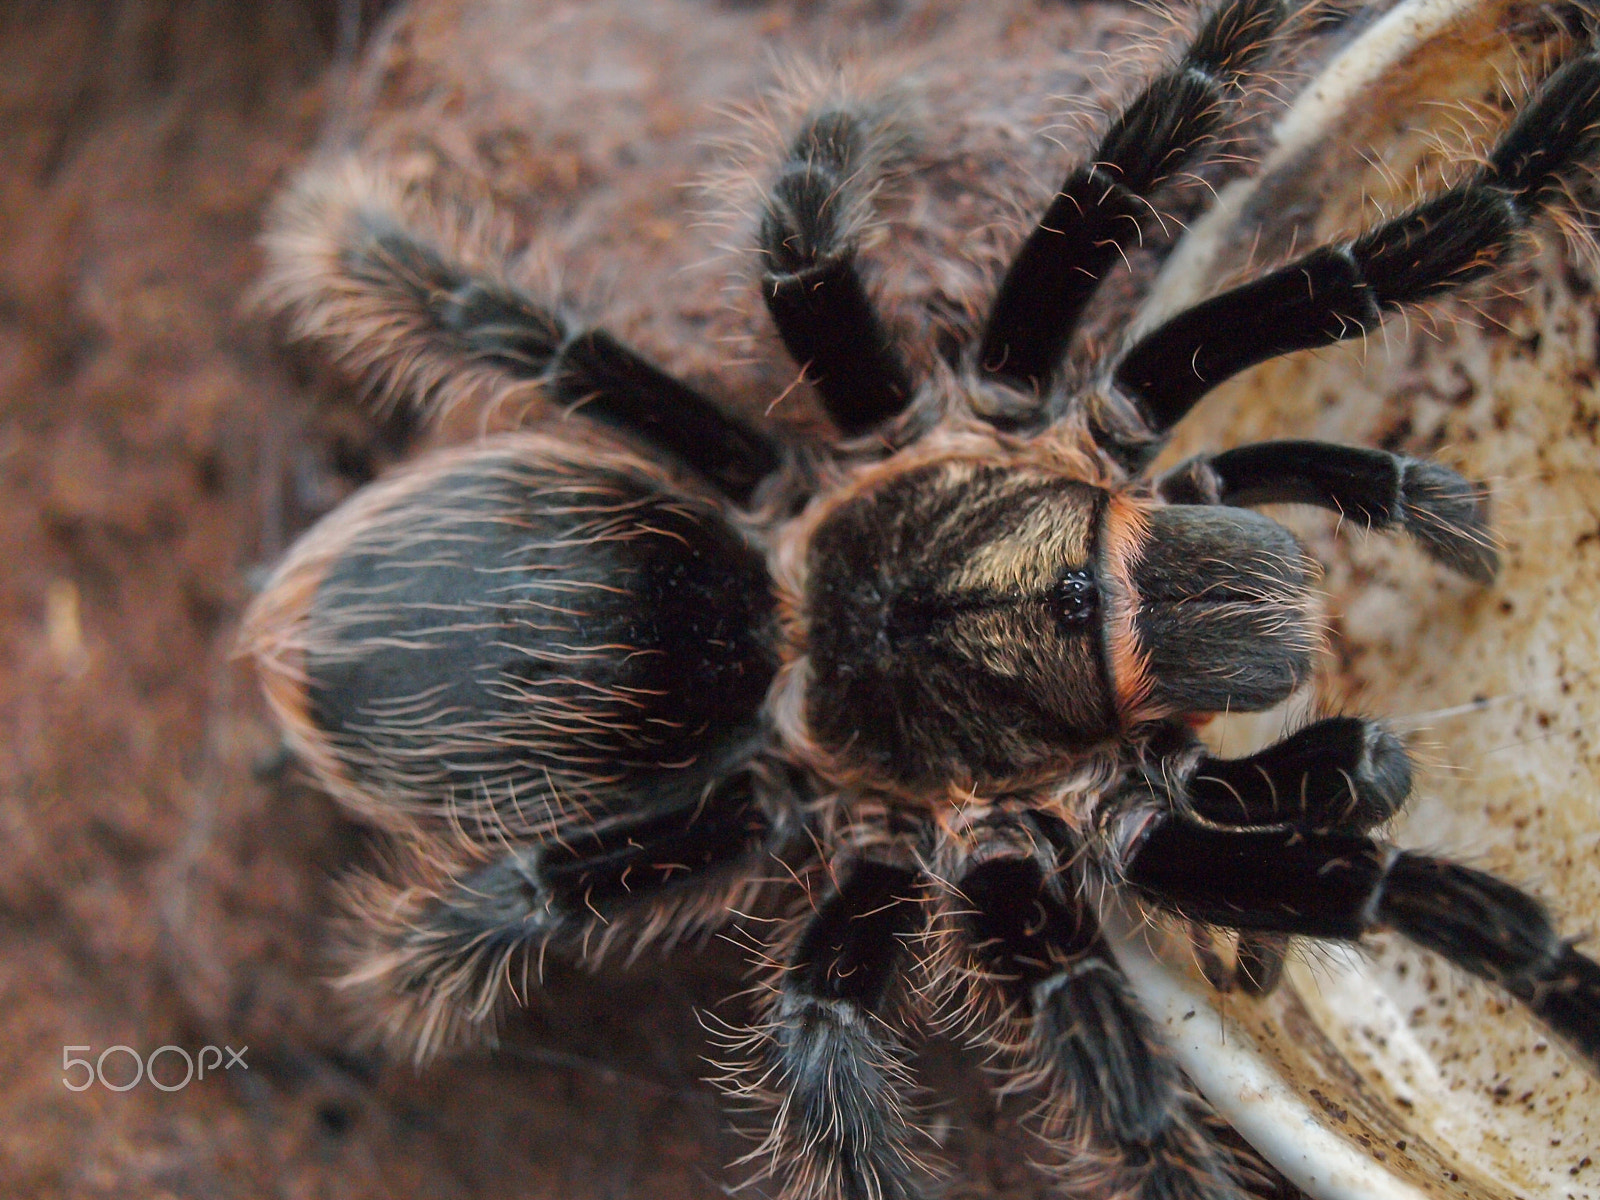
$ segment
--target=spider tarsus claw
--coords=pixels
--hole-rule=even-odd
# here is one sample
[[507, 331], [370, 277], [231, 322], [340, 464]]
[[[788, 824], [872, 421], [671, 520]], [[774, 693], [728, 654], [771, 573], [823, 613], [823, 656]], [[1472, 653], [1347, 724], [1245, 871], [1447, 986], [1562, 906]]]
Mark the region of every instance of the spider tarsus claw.
[[1490, 156], [1489, 167], [1497, 183], [1516, 192], [1525, 204], [1542, 204], [1544, 192], [1561, 187], [1564, 178], [1593, 158], [1600, 147], [1600, 54], [1590, 54], [1566, 64], [1551, 75], [1500, 140]]
[[1219, 7], [1202, 28], [1185, 58], [1185, 62], [1219, 75], [1235, 77], [1244, 74], [1261, 55], [1286, 15], [1284, 0], [1240, 0]]
[[1569, 1047], [1581, 1055], [1595, 1072], [1600, 1072], [1600, 965], [1568, 945], [1551, 973], [1552, 980], [1536, 991], [1529, 1002], [1536, 1012], [1559, 1034]]
[[1486, 489], [1436, 462], [1406, 458], [1402, 467], [1400, 506], [1403, 525], [1427, 555], [1481, 585], [1491, 583], [1498, 573], [1499, 558], [1488, 528], [1488, 499]]
[[1253, 997], [1261, 997], [1274, 992], [1281, 981], [1290, 941], [1289, 937], [1271, 934], [1246, 932], [1238, 936], [1234, 981], [1240, 993]]
[[1596, 1070], [1600, 1070], [1600, 965], [1578, 952], [1558, 934], [1547, 910], [1539, 901], [1510, 884], [1475, 869], [1418, 854], [1400, 852], [1386, 874], [1374, 910], [1379, 922], [1393, 927], [1413, 942], [1439, 953], [1464, 970], [1500, 986], [1526, 1004], [1532, 1012]]
[[1411, 793], [1412, 775], [1410, 755], [1398, 737], [1377, 721], [1365, 721], [1363, 734], [1366, 745], [1352, 772], [1353, 784], [1349, 815], [1351, 827], [1366, 830], [1387, 820], [1399, 810]]

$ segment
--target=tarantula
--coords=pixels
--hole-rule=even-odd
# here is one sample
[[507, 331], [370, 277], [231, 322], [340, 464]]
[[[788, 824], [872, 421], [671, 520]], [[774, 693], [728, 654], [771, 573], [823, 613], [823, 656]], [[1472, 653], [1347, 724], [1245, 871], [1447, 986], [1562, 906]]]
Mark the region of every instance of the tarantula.
[[1248, 1187], [1120, 974], [1098, 920], [1108, 894], [1238, 935], [1237, 986], [1255, 994], [1274, 987], [1291, 937], [1346, 940], [1389, 928], [1512, 993], [1589, 1062], [1600, 1064], [1600, 967], [1564, 941], [1537, 900], [1479, 870], [1392, 846], [1372, 833], [1407, 800], [1408, 751], [1377, 719], [1323, 718], [1246, 759], [1212, 757], [1194, 732], [1212, 714], [1275, 707], [1310, 677], [1320, 638], [1311, 564], [1294, 535], [1248, 506], [1307, 502], [1410, 536], [1442, 566], [1485, 584], [1497, 573], [1483, 489], [1436, 462], [1310, 440], [1257, 443], [1149, 472], [1170, 432], [1212, 388], [1257, 362], [1371, 332], [1390, 313], [1446, 294], [1499, 268], [1541, 213], [1600, 157], [1600, 54], [1582, 54], [1550, 73], [1471, 175], [1349, 241], [1319, 247], [1127, 339], [1085, 384], [1068, 379], [1065, 347], [1096, 289], [1153, 218], [1152, 196], [1221, 138], [1232, 96], [1258, 67], [1286, 15], [1281, 0], [1222, 0], [1181, 56], [1114, 116], [1089, 162], [1071, 173], [1006, 270], [976, 337], [921, 371], [875, 308], [860, 255], [860, 212], [872, 204], [878, 116], [844, 104], [810, 112], [775, 169], [756, 231], [766, 310], [841, 435], [824, 449], [752, 424], [478, 262], [372, 174], [325, 172], [288, 202], [274, 236], [277, 293], [302, 332], [393, 389], [424, 402], [443, 381], [476, 374], [533, 381], [581, 417], [433, 455], [354, 496], [293, 548], [248, 616], [246, 637], [290, 742], [334, 796], [396, 836], [387, 872], [351, 882], [347, 976], [381, 1034], [424, 1057], [482, 1026], [546, 948], [591, 961], [803, 896], [764, 947], [773, 983], [733, 1086], [772, 1106], [766, 1154], [790, 1195], [890, 1200], [917, 1194], [921, 1173], [897, 1017], [942, 1004], [1043, 1094], [1041, 1128], [1062, 1151], [1069, 1186], [1155, 1200], [1224, 1200]]

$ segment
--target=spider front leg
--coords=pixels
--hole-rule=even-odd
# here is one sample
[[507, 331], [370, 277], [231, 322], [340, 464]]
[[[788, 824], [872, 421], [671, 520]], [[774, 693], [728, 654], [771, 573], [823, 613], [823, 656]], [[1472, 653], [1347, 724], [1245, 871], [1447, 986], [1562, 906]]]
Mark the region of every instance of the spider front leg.
[[[1155, 745], [1160, 769], [1147, 769], [1157, 789], [1171, 794], [1184, 811], [1209, 824], [1233, 828], [1280, 827], [1362, 833], [1392, 817], [1408, 797], [1411, 785], [1410, 758], [1400, 741], [1379, 722], [1353, 717], [1337, 717], [1315, 722], [1254, 755], [1232, 760], [1205, 755], [1189, 730], [1174, 726], [1166, 745]], [[1237, 938], [1234, 968], [1230, 972], [1216, 955], [1205, 933], [1196, 929], [1195, 946], [1208, 981], [1221, 991], [1238, 987], [1251, 996], [1268, 994], [1278, 986], [1291, 942], [1289, 935], [1268, 931], [1241, 931]]]
[[1492, 150], [1486, 162], [1463, 182], [1348, 243], [1322, 247], [1259, 279], [1227, 291], [1176, 315], [1128, 347], [1112, 373], [1116, 389], [1135, 404], [1139, 429], [1113, 428], [1102, 419], [1094, 432], [1102, 445], [1132, 466], [1142, 466], [1201, 397], [1238, 372], [1267, 359], [1365, 334], [1390, 312], [1445, 294], [1498, 268], [1538, 214], [1562, 194], [1592, 164], [1600, 138], [1600, 56], [1590, 54], [1566, 64], [1549, 77]]
[[1060, 1153], [1068, 1190], [1082, 1196], [1114, 1195], [1147, 1200], [1240, 1200], [1245, 1194], [1232, 1178], [1231, 1164], [1201, 1128], [1196, 1102], [1154, 1025], [1128, 989], [1073, 878], [1055, 866], [1058, 851], [1045, 838], [994, 838], [954, 882], [956, 953], [975, 1014], [968, 1024], [981, 1028], [986, 1041], [1021, 1058], [1025, 1083], [1044, 1088], [1043, 1133]]
[[1137, 243], [1155, 211], [1149, 196], [1217, 141], [1228, 115], [1226, 99], [1260, 56], [1285, 15], [1280, 0], [1227, 0], [1211, 14], [1178, 64], [1154, 80], [1117, 116], [1086, 164], [1067, 177], [1054, 200], [1009, 267], [988, 315], [978, 357], [980, 369], [1022, 388], [1044, 391], [1055, 374], [1079, 317], [1110, 268], [1121, 259], [1125, 248]]
[[1277, 441], [1246, 445], [1224, 453], [1194, 457], [1165, 474], [1157, 482], [1158, 493], [1170, 503], [1245, 506], [1279, 503], [1310, 504], [1337, 512], [1376, 530], [1404, 529], [1434, 559], [1479, 583], [1491, 582], [1498, 570], [1498, 557], [1488, 531], [1486, 490], [1438, 463], [1382, 451], [1310, 441]]
[[1593, 1066], [1600, 1068], [1600, 967], [1560, 937], [1542, 904], [1514, 887], [1472, 868], [1400, 849], [1363, 834], [1287, 828], [1243, 830], [1207, 827], [1174, 811], [1169, 798], [1138, 789], [1125, 798], [1114, 865], [1125, 882], [1191, 920], [1241, 930], [1351, 941], [1377, 929], [1391, 929], [1517, 997]]
[[1379, 722], [1353, 717], [1335, 717], [1317, 721], [1252, 756], [1225, 760], [1204, 754], [1187, 730], [1174, 730], [1174, 737], [1189, 745], [1162, 755], [1158, 784], [1170, 792], [1181, 809], [1207, 823], [1229, 827], [1284, 827], [1364, 832], [1393, 816], [1408, 797], [1411, 785], [1410, 759], [1400, 741]]
[[910, 1200], [919, 1193], [913, 1180], [923, 1170], [908, 1142], [914, 1129], [904, 1107], [909, 1075], [883, 1013], [896, 997], [909, 940], [924, 924], [920, 875], [914, 870], [862, 858], [850, 865], [842, 882], [806, 922], [786, 963], [766, 1018], [750, 1040], [760, 1051], [757, 1060], [729, 1078], [735, 1094], [756, 1098], [775, 1107], [772, 1132], [745, 1161], [770, 1160], [766, 1172], [782, 1178], [785, 1196], [801, 1200]]
[[764, 300], [787, 350], [815, 386], [832, 420], [847, 437], [861, 434], [905, 410], [914, 392], [910, 373], [877, 312], [858, 268], [856, 243], [871, 190], [869, 161], [874, 133], [866, 119], [848, 111], [832, 110], [813, 115], [788, 149], [788, 157], [772, 187], [759, 227], [759, 246], [769, 265], [761, 281]]

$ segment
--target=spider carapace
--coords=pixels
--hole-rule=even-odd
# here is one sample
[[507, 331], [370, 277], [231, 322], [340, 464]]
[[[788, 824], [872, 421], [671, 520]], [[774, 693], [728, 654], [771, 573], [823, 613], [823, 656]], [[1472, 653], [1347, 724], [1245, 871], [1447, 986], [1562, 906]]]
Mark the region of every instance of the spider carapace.
[[423, 1057], [489, 1021], [520, 964], [548, 950], [593, 961], [764, 910], [770, 988], [731, 1085], [771, 1106], [762, 1157], [790, 1195], [897, 1200], [924, 1181], [898, 1022], [940, 1005], [1042, 1093], [1038, 1117], [1070, 1188], [1156, 1200], [1243, 1196], [1247, 1181], [1120, 974], [1097, 918], [1107, 894], [1238, 933], [1237, 984], [1256, 993], [1274, 987], [1290, 938], [1352, 939], [1388, 927], [1509, 991], [1590, 1062], [1600, 1062], [1600, 969], [1562, 938], [1540, 902], [1484, 872], [1394, 846], [1372, 832], [1408, 798], [1408, 751], [1377, 719], [1320, 719], [1247, 759], [1214, 758], [1193, 732], [1211, 713], [1271, 708], [1310, 678], [1321, 639], [1311, 564], [1293, 535], [1248, 505], [1309, 502], [1411, 537], [1441, 566], [1487, 584], [1496, 573], [1482, 489], [1440, 464], [1384, 451], [1305, 441], [1267, 442], [1198, 457], [1155, 477], [1147, 468], [1169, 433], [1209, 390], [1258, 361], [1341, 340], [1493, 271], [1600, 154], [1600, 56], [1581, 54], [1553, 71], [1467, 177], [1347, 242], [1322, 246], [1126, 339], [1083, 385], [1062, 364], [1083, 309], [1153, 212], [1150, 198], [1218, 140], [1235, 93], [1269, 49], [1285, 15], [1277, 0], [1224, 0], [1176, 62], [1125, 106], [1019, 247], [972, 342], [953, 354], [910, 355], [874, 307], [859, 235], [870, 214], [883, 120], [872, 106], [829, 105], [804, 118], [776, 169], [755, 231], [766, 310], [842, 436], [830, 447], [754, 425], [515, 284], [376, 171], [315, 172], [286, 203], [272, 237], [276, 293], [297, 324], [351, 367], [420, 402], [460, 376], [534, 381], [580, 416], [431, 456], [358, 494], [294, 547], [249, 617], [247, 637], [293, 745], [334, 795], [394, 835], [386, 870], [351, 882], [347, 978], [379, 1032]]

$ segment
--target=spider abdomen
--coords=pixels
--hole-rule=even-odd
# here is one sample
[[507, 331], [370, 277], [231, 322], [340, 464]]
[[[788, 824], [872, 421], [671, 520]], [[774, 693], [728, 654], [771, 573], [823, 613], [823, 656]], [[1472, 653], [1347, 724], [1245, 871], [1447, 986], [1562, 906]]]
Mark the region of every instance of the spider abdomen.
[[280, 570], [290, 605], [256, 615], [255, 636], [276, 643], [273, 658], [285, 673], [273, 690], [319, 769], [362, 804], [434, 811], [489, 808], [515, 828], [543, 827], [566, 812], [607, 813], [691, 805], [756, 749], [760, 707], [776, 666], [773, 602], [764, 564], [716, 508], [675, 486], [662, 472], [625, 456], [521, 434], [433, 458], [337, 513]]

